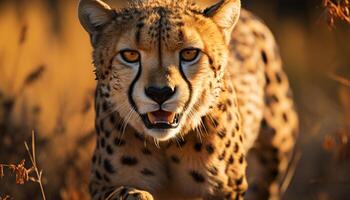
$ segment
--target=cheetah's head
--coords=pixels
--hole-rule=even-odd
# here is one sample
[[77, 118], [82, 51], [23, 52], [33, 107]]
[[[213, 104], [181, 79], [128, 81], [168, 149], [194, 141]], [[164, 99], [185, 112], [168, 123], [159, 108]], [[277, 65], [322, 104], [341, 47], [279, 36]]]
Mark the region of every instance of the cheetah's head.
[[184, 0], [157, 0], [139, 1], [124, 8], [115, 10], [108, 5], [99, 0], [81, 0], [79, 4], [79, 17], [82, 25], [90, 35], [94, 50], [93, 55], [97, 74], [99, 91], [105, 100], [113, 106], [110, 110], [118, 112], [121, 117], [136, 130], [161, 141], [167, 140], [175, 137], [199, 126], [201, 122], [201, 118], [209, 112], [211, 106], [215, 104], [223, 83], [222, 79], [227, 62], [228, 48], [231, 32], [239, 17], [240, 9], [240, 0], [222, 0], [204, 9], [192, 1]]

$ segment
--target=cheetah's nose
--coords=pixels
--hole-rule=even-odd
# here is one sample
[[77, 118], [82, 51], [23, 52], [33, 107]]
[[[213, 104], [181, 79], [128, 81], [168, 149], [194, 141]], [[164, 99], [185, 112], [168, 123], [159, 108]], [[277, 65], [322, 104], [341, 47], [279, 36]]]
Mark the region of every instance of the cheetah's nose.
[[145, 88], [145, 92], [147, 96], [156, 102], [160, 105], [162, 105], [165, 101], [169, 99], [175, 94], [176, 90], [176, 88], [173, 89], [169, 87], [157, 88], [159, 87], [154, 87], [150, 86], [152, 87]]

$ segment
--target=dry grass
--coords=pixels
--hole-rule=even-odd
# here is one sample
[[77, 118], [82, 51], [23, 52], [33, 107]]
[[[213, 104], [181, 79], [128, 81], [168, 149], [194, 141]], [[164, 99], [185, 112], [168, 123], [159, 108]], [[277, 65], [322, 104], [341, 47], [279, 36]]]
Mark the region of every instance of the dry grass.
[[340, 162], [350, 160], [350, 80], [347, 79], [338, 75], [332, 74], [330, 77], [339, 84], [338, 94], [338, 98], [342, 107], [344, 112], [343, 116], [344, 126], [335, 131], [335, 133], [331, 134], [325, 136], [323, 144], [323, 148], [327, 151], [333, 153], [334, 159]]
[[[46, 197], [44, 189], [42, 182], [42, 170], [39, 170], [38, 167], [36, 160], [35, 141], [35, 136], [33, 131], [32, 133], [31, 150], [29, 147], [26, 141], [24, 144], [26, 149], [32, 165], [28, 170], [25, 166], [25, 159], [24, 159], [17, 164], [1, 164], [0, 162], [0, 179], [4, 177], [5, 176], [4, 169], [4, 168], [8, 168], [16, 177], [16, 184], [18, 184], [22, 185], [29, 181], [35, 182], [36, 183], [40, 186], [40, 190], [42, 195], [42, 200], [46, 200]], [[5, 200], [10, 198], [11, 197], [7, 196], [3, 198]], [[35, 175], [30, 175], [35, 171]]]
[[327, 20], [330, 27], [334, 28], [336, 20], [338, 19], [343, 21], [349, 24], [350, 26], [350, 1], [348, 0], [323, 0], [323, 5], [325, 9], [326, 15]]
[[[41, 181], [43, 187], [48, 184], [46, 191], [51, 199], [88, 199], [87, 190], [87, 184], [89, 173], [88, 167], [90, 162], [90, 157], [94, 142], [93, 121], [93, 96], [94, 80], [90, 57], [90, 46], [88, 38], [76, 19], [75, 8], [72, 4], [64, 4], [65, 15], [61, 18], [67, 22], [61, 31], [59, 37], [52, 32], [50, 18], [50, 11], [37, 1], [25, 4], [21, 12], [21, 17], [19, 19], [14, 5], [5, 5], [0, 12], [0, 23], [7, 27], [7, 31], [0, 32], [0, 91], [0, 162], [17, 163], [19, 158], [25, 157], [27, 153], [25, 149], [20, 148], [32, 129], [36, 130], [37, 145], [41, 150], [34, 160], [41, 163], [45, 168], [46, 175]], [[7, 176], [0, 181], [0, 196], [5, 199], [4, 193], [18, 199], [37, 199], [41, 198], [41, 192], [29, 184], [18, 187], [11, 183]], [[36, 181], [40, 176], [40, 171], [30, 169], [24, 170], [19, 163], [11, 166], [22, 170], [22, 175], [36, 175]], [[30, 183], [35, 179], [29, 179]], [[63, 149], [61, 144], [65, 144]]]

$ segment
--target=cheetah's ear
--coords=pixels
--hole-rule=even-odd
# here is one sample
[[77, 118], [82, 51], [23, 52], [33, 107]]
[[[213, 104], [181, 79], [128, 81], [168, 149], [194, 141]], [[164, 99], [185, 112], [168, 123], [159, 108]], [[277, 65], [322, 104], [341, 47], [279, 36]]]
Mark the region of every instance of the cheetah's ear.
[[114, 12], [110, 7], [110, 6], [100, 0], [80, 0], [79, 2], [78, 9], [78, 13], [79, 19], [81, 24], [88, 33], [93, 36], [102, 26], [106, 24], [112, 20], [114, 16]]
[[232, 31], [238, 20], [240, 15], [241, 4], [240, 0], [220, 0], [219, 2], [207, 8], [203, 12], [205, 16], [210, 17], [211, 17], [216, 24], [220, 27], [225, 37], [226, 42], [229, 43], [231, 36]]

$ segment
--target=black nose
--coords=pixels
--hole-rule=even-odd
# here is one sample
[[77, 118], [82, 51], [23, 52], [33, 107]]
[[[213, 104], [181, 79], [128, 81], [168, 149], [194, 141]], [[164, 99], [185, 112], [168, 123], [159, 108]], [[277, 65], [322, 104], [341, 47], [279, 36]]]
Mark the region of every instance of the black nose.
[[174, 95], [176, 90], [169, 87], [157, 88], [159, 87], [147, 87], [149, 88], [145, 88], [145, 91], [146, 95], [156, 102], [160, 105], [165, 102], [165, 101], [169, 99]]

